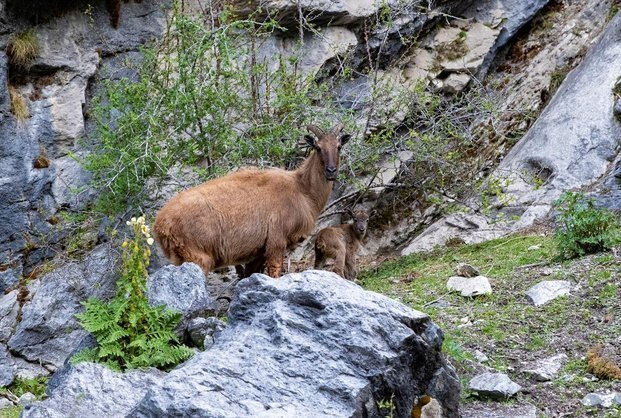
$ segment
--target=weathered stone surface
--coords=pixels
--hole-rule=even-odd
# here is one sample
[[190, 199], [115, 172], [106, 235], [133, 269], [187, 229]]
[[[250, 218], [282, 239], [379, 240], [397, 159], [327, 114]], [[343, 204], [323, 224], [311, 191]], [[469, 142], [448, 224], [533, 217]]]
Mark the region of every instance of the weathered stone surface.
[[15, 378], [14, 366], [12, 358], [5, 346], [6, 345], [0, 344], [0, 387], [5, 387], [11, 384]]
[[126, 416], [134, 405], [143, 397], [149, 388], [157, 384], [157, 381], [164, 377], [164, 373], [154, 369], [147, 371], [133, 371], [122, 374], [116, 373], [101, 365], [90, 363], [81, 363], [76, 365], [66, 377], [62, 385], [55, 389], [48, 400], [31, 404], [25, 407], [23, 417], [59, 418], [73, 416], [77, 417], [114, 416]]
[[402, 255], [408, 255], [417, 252], [433, 250], [436, 246], [445, 244], [447, 240], [458, 237], [468, 244], [472, 243], [476, 243], [501, 237], [506, 233], [501, 224], [491, 224], [488, 219], [480, 215], [459, 213], [450, 215], [432, 224], [423, 232], [411, 241], [401, 252]]
[[455, 94], [463, 91], [471, 80], [471, 76], [467, 74], [461, 73], [453, 73], [448, 76], [442, 83], [442, 91], [449, 94]]
[[608, 394], [592, 393], [587, 394], [581, 401], [582, 404], [586, 406], [594, 406], [609, 407], [613, 405], [621, 405], [621, 392], [613, 392]]
[[[60, 13], [41, 19], [35, 27], [39, 48], [38, 56], [26, 74], [28, 82], [19, 82], [17, 86], [27, 101], [31, 117], [19, 125], [9, 110], [10, 103], [7, 96], [8, 64], [5, 52], [0, 52], [0, 138], [0, 158], [3, 163], [0, 169], [0, 202], [7, 203], [0, 206], [0, 264], [22, 261], [20, 253], [27, 245], [36, 247], [29, 254], [30, 260], [26, 260], [25, 267], [39, 263], [50, 256], [44, 248], [59, 240], [47, 220], [61, 207], [79, 210], [91, 196], [87, 193], [74, 196], [69, 192], [86, 185], [87, 175], [64, 157], [69, 151], [76, 151], [77, 141], [84, 136], [86, 126], [82, 108], [87, 102], [87, 86], [95, 74], [101, 60], [112, 54], [133, 50], [164, 32], [166, 0], [155, 2], [131, 2], [122, 6], [121, 24], [118, 29], [112, 29], [104, 3], [93, 3], [87, 14], [81, 7], [69, 5]], [[26, 22], [28, 14], [16, 12], [8, 18], [11, 27], [1, 33], [6, 35], [17, 28], [30, 27], [32, 22]], [[32, 163], [40, 156], [52, 161], [49, 167], [35, 168]], [[24, 6], [32, 16], [38, 16], [40, 11]], [[42, 235], [46, 240], [46, 246], [36, 248]], [[7, 36], [3, 36], [2, 42], [6, 42]]]
[[9, 339], [17, 322], [17, 318], [19, 309], [19, 305], [17, 300], [18, 290], [15, 290], [5, 295], [0, 298], [0, 343], [6, 343]]
[[571, 285], [568, 281], [560, 280], [550, 280], [541, 282], [531, 287], [526, 293], [527, 296], [532, 303], [536, 306], [541, 306], [558, 297], [568, 295], [570, 295]]
[[30, 361], [53, 365], [58, 368], [63, 364], [69, 354], [87, 333], [78, 324], [75, 314], [83, 309], [80, 303], [92, 296], [106, 298], [114, 294], [116, 286], [116, 266], [117, 256], [114, 250], [108, 244], [97, 247], [82, 263], [70, 263], [59, 269], [42, 277], [37, 289], [32, 289], [32, 300], [23, 306], [22, 312], [23, 316], [8, 344], [10, 349]]
[[36, 400], [36, 396], [30, 392], [26, 392], [21, 396], [19, 397], [18, 402], [21, 405], [28, 405], [32, 403]]
[[489, 359], [487, 355], [486, 354], [479, 350], [475, 350], [473, 354], [476, 360], [481, 363], [489, 361]]
[[204, 318], [198, 317], [200, 318], [195, 318], [190, 321], [187, 327], [187, 332], [194, 345], [206, 348], [212, 345], [215, 340], [216, 335], [221, 332], [226, 328], [226, 323], [214, 317]]
[[619, 75], [609, 71], [602, 71], [602, 68], [615, 68], [621, 66], [621, 15], [617, 15], [609, 24], [604, 34], [584, 58], [579, 66], [568, 74], [563, 83], [546, 108], [524, 137], [514, 146], [495, 172], [494, 176], [510, 179], [507, 194], [512, 201], [512, 206], [522, 205], [526, 210], [521, 216], [523, 221], [520, 226], [530, 223], [548, 212], [542, 211], [532, 216], [530, 207], [550, 205], [564, 190], [590, 185], [606, 172], [617, 151], [618, 139], [621, 135], [621, 127], [613, 114], [614, 99], [612, 90]]
[[195, 263], [185, 263], [180, 266], [167, 265], [148, 277], [147, 284], [147, 297], [151, 305], [166, 305], [169, 309], [182, 313], [182, 319], [178, 327], [181, 332], [186, 328], [190, 320], [198, 316], [204, 316], [214, 312], [217, 308], [215, 300], [208, 292], [206, 287], [205, 276], [200, 268]]
[[514, 395], [521, 390], [521, 386], [514, 382], [504, 373], [493, 373], [487, 372], [476, 376], [469, 382], [469, 389], [475, 391], [481, 395], [497, 399], [505, 399]]
[[12, 403], [9, 399], [2, 397], [0, 397], [0, 410], [2, 410], [2, 409], [14, 406], [13, 401]]
[[529, 375], [538, 381], [549, 381], [555, 378], [564, 363], [567, 359], [567, 355], [563, 353], [557, 355], [537, 361], [530, 365], [526, 366], [523, 372]]
[[91, 177], [90, 173], [85, 170], [73, 156], [64, 156], [52, 162], [56, 172], [56, 176], [52, 184], [52, 193], [56, 206], [76, 210], [84, 209], [85, 205], [92, 200], [94, 193], [92, 189], [88, 187]]
[[279, 67], [281, 55], [286, 63], [289, 57], [298, 56], [297, 69], [302, 76], [313, 75], [329, 60], [339, 55], [345, 54], [358, 44], [356, 36], [352, 31], [343, 27], [327, 27], [320, 34], [306, 33], [303, 45], [299, 45], [299, 39], [273, 35], [260, 45], [257, 52], [257, 63], [265, 63], [272, 71]]
[[129, 377], [112, 373], [99, 366], [84, 364], [73, 368], [63, 382], [51, 394], [50, 398], [27, 408], [24, 417], [42, 417], [81, 416], [85, 413], [121, 416], [212, 416], [227, 417], [250, 416], [262, 417], [285, 416], [324, 417], [360, 416], [379, 417], [377, 401], [394, 397], [397, 416], [409, 415], [416, 397], [427, 394], [442, 402], [444, 418], [458, 416], [459, 383], [452, 368], [446, 364], [439, 352], [443, 339], [441, 331], [424, 315], [385, 297], [363, 289], [328, 272], [309, 271], [301, 274], [291, 274], [276, 280], [256, 274], [240, 282], [228, 315], [229, 323], [208, 350], [199, 353], [166, 375], [145, 383], [146, 375], [135, 372]]
[[448, 290], [460, 292], [462, 296], [469, 297], [492, 293], [492, 289], [488, 279], [484, 276], [476, 276], [472, 278], [467, 278], [459, 276], [454, 276], [448, 279], [447, 286]]
[[21, 276], [22, 272], [21, 266], [15, 268], [10, 268], [4, 271], [0, 271], [0, 294], [4, 293], [6, 289], [7, 289], [17, 284]]

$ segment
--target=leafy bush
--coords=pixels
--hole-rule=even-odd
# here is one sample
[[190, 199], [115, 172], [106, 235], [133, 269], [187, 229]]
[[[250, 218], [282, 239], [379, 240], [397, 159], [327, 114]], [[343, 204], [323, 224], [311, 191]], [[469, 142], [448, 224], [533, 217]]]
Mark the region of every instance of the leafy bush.
[[618, 218], [615, 214], [608, 210], [595, 208], [594, 199], [587, 199], [582, 193], [566, 192], [560, 199], [555, 202], [555, 206], [558, 211], [556, 237], [557, 245], [561, 258], [569, 259], [609, 249], [621, 241], [621, 230]]
[[103, 193], [99, 209], [105, 213], [117, 213], [153, 194], [149, 187], [181, 170], [186, 176], [188, 167], [203, 180], [218, 176], [242, 165], [275, 166], [293, 167], [299, 159], [297, 141], [306, 132], [305, 125], [313, 123], [325, 126], [335, 123], [331, 110], [314, 107], [314, 102], [323, 96], [326, 91], [312, 77], [300, 73], [297, 55], [269, 61], [259, 56], [258, 47], [278, 26], [273, 20], [260, 23], [249, 20], [227, 20], [226, 13], [221, 13], [219, 26], [214, 26], [176, 10], [170, 23], [171, 27], [162, 40], [152, 47], [144, 49], [144, 60], [137, 66], [138, 80], [109, 80], [105, 82], [103, 94], [96, 98], [93, 113], [97, 121], [100, 143], [86, 161], [86, 166], [94, 175], [95, 184]]
[[107, 303], [92, 297], [84, 304], [85, 312], [77, 315], [83, 327], [94, 335], [98, 344], [97, 348], [83, 350], [71, 359], [73, 363], [84, 361], [100, 362], [114, 370], [120, 370], [149, 367], [169, 368], [190, 357], [192, 353], [190, 349], [180, 344], [173, 331], [181, 316], [163, 306], [154, 307], [150, 306], [146, 297], [146, 281], [150, 252], [149, 246], [154, 243], [143, 216], [127, 222], [132, 227], [134, 238], [124, 241], [123, 246], [121, 277], [117, 284], [117, 296]]

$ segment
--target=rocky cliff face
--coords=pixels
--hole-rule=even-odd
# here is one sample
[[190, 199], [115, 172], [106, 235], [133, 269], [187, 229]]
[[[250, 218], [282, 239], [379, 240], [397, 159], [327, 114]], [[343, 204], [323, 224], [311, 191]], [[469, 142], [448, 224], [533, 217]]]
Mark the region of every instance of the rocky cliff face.
[[[36, 32], [39, 50], [36, 58], [26, 68], [11, 63], [4, 51], [0, 55], [0, 136], [4, 139], [0, 145], [0, 158], [3, 162], [0, 173], [0, 264], [4, 268], [20, 268], [23, 263], [29, 271], [43, 260], [54, 255], [52, 245], [68, 234], [57, 226], [60, 220], [59, 211], [74, 213], [83, 209], [92, 198], [92, 192], [88, 189], [89, 174], [82, 169], [74, 156], [85, 152], [93, 127], [88, 118], [88, 101], [100, 80], [114, 78], [124, 59], [134, 60], [139, 46], [160, 36], [165, 26], [165, 10], [167, 2], [148, 2], [123, 4], [120, 28], [111, 28], [109, 15], [101, 3], [80, 2], [64, 6], [65, 10], [58, 11], [55, 4], [41, 4], [37, 11], [2, 1], [0, 18], [3, 23], [0, 49], [5, 51], [10, 38], [31, 25], [31, 19], [38, 21]], [[8, 92], [10, 84], [26, 102], [30, 116], [21, 122], [10, 112], [11, 102]]]
[[[404, 254], [429, 249], [457, 236], [469, 243], [496, 237], [548, 216], [551, 202], [565, 189], [589, 186], [604, 205], [619, 208], [619, 118], [620, 18], [611, 19], [615, 1], [578, 0], [574, 1], [495, 1], [388, 2], [344, 1], [267, 1], [231, 2], [241, 17], [254, 12], [259, 5], [289, 31], [274, 34], [257, 49], [258, 56], [277, 67], [280, 56], [290, 57], [302, 41], [301, 74], [327, 79], [345, 57], [358, 74], [334, 84], [338, 105], [352, 113], [362, 135], [391, 124], [408, 130], [408, 108], [373, 117], [372, 108], [393, 106], [399, 98], [386, 94], [384, 103], [375, 102], [372, 90], [378, 84], [385, 92], [425, 85], [437, 96], [455, 96], [481, 84], [494, 90], [502, 117], [498, 123], [478, 120], [471, 126], [481, 144], [475, 157], [485, 162], [477, 178], [502, 184], [502, 195], [484, 216], [478, 197], [465, 202], [476, 210], [440, 218], [439, 205], [422, 208], [414, 204], [382, 231], [371, 231], [367, 252], [403, 250]], [[72, 351], [86, 342], [73, 316], [88, 295], [108, 296], [114, 289], [113, 267], [119, 258], [110, 245], [96, 245], [107, 239], [102, 228], [89, 231], [92, 252], [80, 261], [59, 261], [60, 267], [50, 274], [42, 262], [65, 252], [57, 243], [74, 233], [63, 220], [83, 212], [94, 197], [88, 174], [74, 158], [87, 152], [98, 139], [94, 122], [89, 119], [89, 102], [103, 81], [136, 76], [123, 62], [141, 60], [138, 48], [165, 32], [168, 1], [123, 2], [118, 29], [113, 27], [103, 2], [30, 3], [38, 8], [0, 0], [0, 181], [0, 292], [7, 292], [0, 300], [0, 385], [8, 384], [16, 378], [49, 375], [62, 367]], [[217, 339], [215, 351], [204, 352], [182, 368], [167, 375], [149, 372], [120, 377], [95, 366], [76, 367], [50, 400], [27, 411], [30, 416], [59, 416], [87, 411], [92, 405], [67, 406], [62, 397], [81, 398], [77, 390], [90, 380], [104, 379], [106, 384], [88, 389], [96, 397], [113, 385], [124, 401], [103, 407], [148, 416], [172, 412], [184, 415], [212, 410], [191, 397], [175, 404], [176, 387], [198, 386], [215, 405], [232, 397], [250, 400], [234, 404], [237, 413], [309, 413], [312, 404], [323, 405], [323, 416], [378, 415], [377, 403], [396, 393], [399, 416], [406, 416], [416, 399], [427, 392], [445, 400], [445, 415], [451, 416], [456, 407], [454, 375], [438, 353], [442, 335], [425, 316], [362, 293], [355, 286], [313, 276], [313, 280], [298, 277], [272, 284], [258, 277], [239, 286], [230, 328]], [[376, 177], [360, 180], [372, 187], [361, 203], [369, 207], [389, 198], [411, 169], [412, 151], [398, 150], [382, 160]], [[35, 24], [39, 46], [38, 57], [26, 67], [15, 65], [5, 51], [12, 36]], [[265, 365], [252, 379], [269, 382], [270, 392], [238, 376], [235, 366]], [[30, 116], [18, 121], [12, 109], [11, 93], [24, 98]], [[345, 304], [346, 330], [334, 316], [335, 299]], [[239, 335], [266, 344], [253, 353]], [[372, 318], [376, 313], [390, 323], [392, 336]], [[311, 370], [306, 366], [326, 357], [331, 363]], [[411, 383], [411, 392], [397, 390], [397, 380]], [[237, 378], [235, 385], [225, 386], [218, 375]], [[283, 381], [308, 381], [290, 390]], [[191, 4], [196, 14], [204, 13], [204, 3]], [[430, 366], [418, 371], [413, 364], [422, 360]], [[236, 280], [224, 282], [231, 296]], [[327, 378], [339, 382], [338, 387], [320, 383]], [[300, 20], [317, 30], [300, 30]], [[357, 195], [352, 189], [340, 188], [338, 193]], [[349, 329], [361, 331], [348, 341]], [[306, 245], [293, 258], [304, 258]], [[322, 335], [321, 347], [311, 335]], [[343, 296], [351, 294], [359, 298], [352, 302]], [[220, 365], [222, 355], [232, 363]], [[389, 12], [391, 20], [377, 18]], [[319, 225], [338, 221], [333, 217]]]

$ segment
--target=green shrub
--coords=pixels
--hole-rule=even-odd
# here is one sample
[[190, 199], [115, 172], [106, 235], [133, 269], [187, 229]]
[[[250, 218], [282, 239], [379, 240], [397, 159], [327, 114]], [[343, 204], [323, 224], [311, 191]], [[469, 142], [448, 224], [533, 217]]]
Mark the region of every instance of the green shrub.
[[596, 208], [593, 199], [587, 198], [581, 193], [566, 192], [560, 199], [555, 202], [555, 206], [558, 211], [556, 237], [557, 245], [561, 258], [568, 259], [609, 249], [621, 241], [621, 230], [618, 218], [615, 214], [608, 210]]
[[149, 246], [154, 243], [143, 216], [127, 222], [133, 231], [133, 239], [126, 240], [123, 245], [121, 276], [117, 284], [117, 296], [107, 303], [92, 297], [84, 304], [85, 312], [77, 315], [83, 327], [94, 335], [98, 344], [97, 348], [83, 350], [72, 358], [72, 362], [88, 361], [99, 362], [115, 370], [121, 370], [150, 367], [169, 368], [190, 357], [192, 352], [189, 348], [181, 345], [173, 331], [181, 316], [163, 306], [153, 307], [149, 305], [146, 295], [146, 281], [150, 252]]

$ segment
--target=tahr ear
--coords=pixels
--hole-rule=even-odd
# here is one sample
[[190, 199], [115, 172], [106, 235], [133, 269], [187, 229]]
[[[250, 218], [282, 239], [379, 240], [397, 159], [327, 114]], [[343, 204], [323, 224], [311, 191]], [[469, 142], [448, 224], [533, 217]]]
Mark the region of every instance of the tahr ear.
[[342, 146], [346, 144], [351, 138], [351, 135], [349, 134], [343, 134], [345, 135], [341, 135], [339, 139], [340, 141], [340, 145]]
[[311, 147], [315, 149], [319, 149], [317, 142], [314, 136], [310, 135], [306, 134], [308, 135], [304, 135], [304, 138], [307, 144]]

